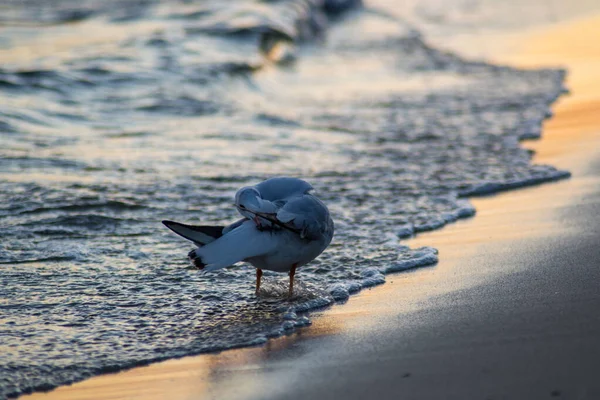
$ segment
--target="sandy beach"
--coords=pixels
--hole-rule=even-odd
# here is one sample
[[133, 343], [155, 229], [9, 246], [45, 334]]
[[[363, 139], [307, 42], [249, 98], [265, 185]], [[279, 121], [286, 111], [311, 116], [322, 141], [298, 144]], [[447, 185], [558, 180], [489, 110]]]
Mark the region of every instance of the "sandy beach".
[[527, 32], [517, 40], [511, 39], [493, 61], [525, 67], [563, 66], [569, 69], [567, 85], [572, 92], [554, 106], [555, 116], [546, 122], [542, 140], [524, 144], [536, 152], [533, 162], [551, 164], [574, 173], [569, 180], [472, 200], [478, 216], [405, 242], [412, 247], [431, 246], [440, 249], [439, 265], [387, 277], [387, 284], [362, 292], [345, 303], [312, 315], [313, 325], [291, 335], [270, 341], [264, 346], [172, 360], [111, 375], [105, 375], [49, 392], [21, 397], [35, 399], [82, 399], [317, 398], [383, 398], [530, 399], [545, 398], [600, 399], [600, 387], [596, 375], [600, 368], [600, 295], [598, 290], [600, 250], [597, 245], [600, 234], [600, 68], [600, 14]]

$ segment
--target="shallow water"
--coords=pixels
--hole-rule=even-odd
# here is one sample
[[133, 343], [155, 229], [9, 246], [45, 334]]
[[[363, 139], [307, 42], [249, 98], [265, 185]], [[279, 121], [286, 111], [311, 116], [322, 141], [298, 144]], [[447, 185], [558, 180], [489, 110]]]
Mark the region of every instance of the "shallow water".
[[[564, 70], [521, 70], [471, 61], [429, 46], [413, 21], [381, 2], [360, 7], [357, 2], [285, 1], [272, 2], [144, 1], [106, 2], [62, 0], [50, 3], [35, 1], [5, 3], [0, 9], [0, 204], [0, 397], [50, 388], [99, 374], [172, 357], [261, 343], [311, 322], [301, 312], [345, 299], [362, 288], [383, 283], [387, 273], [436, 263], [436, 250], [429, 248], [410, 250], [397, 240], [475, 214], [465, 197], [567, 177], [568, 172], [530, 164], [531, 154], [519, 147], [519, 139], [537, 137], [550, 104], [563, 92]], [[191, 246], [159, 224], [161, 219], [220, 224], [239, 218], [231, 205], [236, 188], [276, 175], [300, 176], [312, 183], [337, 222], [334, 242], [322, 256], [298, 272], [299, 294], [291, 303], [281, 298], [287, 277], [267, 273], [263, 297], [254, 298], [254, 269], [244, 266], [202, 275], [188, 266], [186, 255]], [[449, 6], [441, 10], [452, 16], [457, 11]], [[436, 24], [452, 32], [452, 25]]]

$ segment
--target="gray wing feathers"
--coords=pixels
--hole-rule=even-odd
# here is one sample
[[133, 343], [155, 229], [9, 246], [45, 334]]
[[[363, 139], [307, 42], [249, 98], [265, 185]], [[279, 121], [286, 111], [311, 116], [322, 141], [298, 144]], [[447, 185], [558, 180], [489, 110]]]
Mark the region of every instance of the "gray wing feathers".
[[277, 212], [277, 220], [298, 230], [301, 236], [308, 239], [315, 240], [321, 238], [326, 232], [329, 225], [328, 221], [330, 218], [329, 213], [325, 205], [314, 196], [308, 194], [290, 200]]
[[247, 221], [247, 218], [243, 218], [239, 220], [230, 225], [223, 228], [222, 233], [224, 235], [233, 230], [234, 229], [238, 228], [240, 226], [246, 221]]

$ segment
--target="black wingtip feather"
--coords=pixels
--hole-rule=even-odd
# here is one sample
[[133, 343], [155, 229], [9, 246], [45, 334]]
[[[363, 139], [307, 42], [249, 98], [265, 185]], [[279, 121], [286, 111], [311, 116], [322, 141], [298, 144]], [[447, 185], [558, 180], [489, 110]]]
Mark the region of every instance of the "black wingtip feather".
[[201, 225], [195, 226], [197, 225], [192, 225], [184, 224], [173, 221], [167, 220], [163, 220], [162, 222], [167, 228], [172, 229], [172, 226], [179, 226], [187, 228], [193, 231], [201, 232], [210, 236], [216, 239], [223, 235], [223, 230], [225, 226]]
[[167, 220], [163, 220], [162, 223], [169, 229], [178, 235], [183, 237], [197, 244], [198, 246], [202, 246], [219, 238], [223, 235], [224, 226], [219, 226], [205, 225], [201, 226], [189, 225]]

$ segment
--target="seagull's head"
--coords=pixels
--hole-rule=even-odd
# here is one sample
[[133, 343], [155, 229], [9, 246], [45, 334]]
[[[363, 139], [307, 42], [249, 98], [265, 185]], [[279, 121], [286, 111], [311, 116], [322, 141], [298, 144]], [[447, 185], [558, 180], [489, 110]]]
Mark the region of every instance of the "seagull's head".
[[255, 210], [259, 209], [260, 201], [261, 197], [259, 191], [254, 187], [243, 187], [236, 192], [235, 199], [235, 205], [239, 211], [250, 209], [251, 210]]

